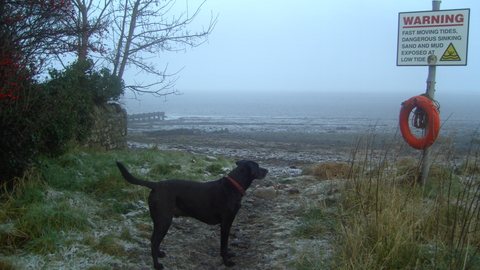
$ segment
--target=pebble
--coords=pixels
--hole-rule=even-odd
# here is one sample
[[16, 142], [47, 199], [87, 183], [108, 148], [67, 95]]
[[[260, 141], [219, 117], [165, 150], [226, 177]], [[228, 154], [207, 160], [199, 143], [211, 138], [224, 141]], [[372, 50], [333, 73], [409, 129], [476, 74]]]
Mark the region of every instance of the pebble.
[[281, 180], [281, 183], [290, 183], [294, 181], [296, 179], [292, 177], [288, 177], [288, 178]]
[[254, 196], [261, 198], [274, 198], [276, 194], [276, 191], [274, 187], [267, 187], [265, 188], [257, 188], [254, 192]]
[[235, 232], [234, 235], [235, 238], [241, 238], [246, 234], [239, 232]]
[[214, 162], [212, 161], [217, 161], [218, 159], [216, 157], [210, 156], [206, 156], [205, 159], [207, 161]]
[[249, 203], [242, 203], [242, 207], [243, 206], [248, 208], [253, 207], [253, 204]]
[[301, 191], [297, 188], [290, 188], [285, 190], [290, 194], [299, 194], [300, 192]]
[[231, 245], [236, 247], [243, 248], [249, 248], [250, 244], [245, 241], [239, 240], [235, 240], [231, 242]]

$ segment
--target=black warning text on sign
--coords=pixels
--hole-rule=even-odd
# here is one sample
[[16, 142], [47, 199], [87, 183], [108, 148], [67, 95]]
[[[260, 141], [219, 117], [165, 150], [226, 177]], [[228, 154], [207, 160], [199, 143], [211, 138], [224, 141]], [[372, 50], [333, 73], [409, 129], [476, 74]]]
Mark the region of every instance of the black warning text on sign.
[[466, 58], [468, 34], [468, 28], [469, 9], [462, 10], [453, 10], [422, 12], [399, 13], [399, 22], [397, 52], [397, 65], [407, 65], [466, 65]]

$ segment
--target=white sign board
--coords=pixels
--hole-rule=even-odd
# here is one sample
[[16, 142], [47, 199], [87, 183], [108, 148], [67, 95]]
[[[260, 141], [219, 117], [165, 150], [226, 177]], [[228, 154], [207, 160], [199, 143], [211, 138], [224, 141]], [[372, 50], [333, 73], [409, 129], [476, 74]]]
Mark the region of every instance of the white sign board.
[[416, 12], [405, 12], [399, 13], [397, 55], [397, 66], [427, 66], [431, 65], [442, 66], [466, 66], [467, 62], [469, 19], [470, 9], [459, 9], [455, 10], [447, 10]]

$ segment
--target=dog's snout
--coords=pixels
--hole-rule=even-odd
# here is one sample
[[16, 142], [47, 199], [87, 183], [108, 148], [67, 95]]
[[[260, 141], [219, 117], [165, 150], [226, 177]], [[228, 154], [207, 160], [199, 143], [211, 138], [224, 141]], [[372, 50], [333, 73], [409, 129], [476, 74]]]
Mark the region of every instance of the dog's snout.
[[260, 168], [260, 178], [262, 178], [266, 177], [267, 173], [268, 175], [268, 170], [263, 168]]

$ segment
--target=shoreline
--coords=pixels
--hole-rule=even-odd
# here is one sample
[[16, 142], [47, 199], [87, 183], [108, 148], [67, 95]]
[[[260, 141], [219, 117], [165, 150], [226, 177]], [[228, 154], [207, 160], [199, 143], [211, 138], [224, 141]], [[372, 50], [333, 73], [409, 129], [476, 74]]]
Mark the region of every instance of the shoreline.
[[[387, 160], [411, 158], [420, 160], [423, 152], [412, 148], [405, 143], [398, 130], [390, 131], [382, 126], [373, 126], [350, 128], [342, 126], [332, 129], [326, 129], [320, 132], [314, 132], [308, 127], [301, 125], [291, 125], [287, 123], [262, 125], [244, 125], [234, 122], [223, 123], [211, 122], [193, 122], [171, 121], [156, 122], [129, 123], [127, 135], [128, 149], [137, 149], [156, 148], [161, 150], [186, 152], [196, 155], [217, 155], [237, 160], [248, 159], [256, 161], [270, 168], [272, 178], [298, 176], [304, 167], [321, 162], [351, 162], [353, 151], [368, 152], [381, 156], [388, 149]], [[480, 140], [464, 132], [451, 135], [444, 132], [437, 140], [432, 149], [440, 155], [453, 153], [449, 149], [453, 147], [457, 159], [463, 160], [469, 151], [477, 152], [480, 145]]]
[[[256, 161], [269, 168], [271, 178], [286, 177], [294, 177], [300, 175], [303, 168], [319, 162], [341, 162], [348, 163], [352, 155], [352, 150], [357, 147], [358, 140], [365, 140], [369, 133], [363, 132], [356, 132], [346, 129], [332, 130], [318, 133], [304, 132], [300, 129], [290, 130], [291, 131], [253, 130], [249, 129], [233, 131], [224, 129], [223, 126], [218, 126], [214, 129], [207, 129], [203, 126], [199, 125], [194, 128], [190, 126], [182, 126], [176, 129], [146, 129], [144, 125], [138, 125], [136, 129], [131, 126], [128, 130], [128, 146], [131, 150], [153, 148], [169, 151], [180, 151], [198, 155], [216, 155], [237, 160], [248, 159]], [[399, 136], [392, 133], [382, 133], [378, 132], [373, 144], [374, 152], [380, 152], [383, 145], [395, 143]], [[406, 149], [405, 155], [412, 156], [418, 155], [419, 151]]]

